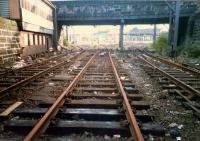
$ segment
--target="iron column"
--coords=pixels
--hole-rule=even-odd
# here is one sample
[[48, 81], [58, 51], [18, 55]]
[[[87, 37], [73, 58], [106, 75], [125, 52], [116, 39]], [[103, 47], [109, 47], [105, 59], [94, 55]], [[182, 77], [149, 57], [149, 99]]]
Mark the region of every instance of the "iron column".
[[156, 35], [157, 33], [156, 32], [157, 28], [155, 23], [154, 25], [154, 29], [153, 40], [153, 44], [157, 43], [156, 42]]
[[119, 47], [122, 51], [124, 49], [123, 44], [123, 38], [124, 24], [124, 20], [121, 20], [120, 27], [120, 31], [119, 35], [120, 33], [119, 38]]
[[56, 7], [53, 11], [53, 18], [54, 16], [53, 21], [54, 25], [53, 23], [54, 27], [53, 40], [53, 46], [54, 50], [57, 50], [58, 40], [58, 35], [57, 22], [57, 18]]
[[175, 11], [175, 16], [174, 25], [175, 23], [174, 28], [174, 34], [173, 38], [172, 53], [172, 57], [175, 57], [176, 55], [176, 50], [178, 42], [178, 35], [179, 23], [180, 9], [180, 1], [179, 0], [176, 2]]

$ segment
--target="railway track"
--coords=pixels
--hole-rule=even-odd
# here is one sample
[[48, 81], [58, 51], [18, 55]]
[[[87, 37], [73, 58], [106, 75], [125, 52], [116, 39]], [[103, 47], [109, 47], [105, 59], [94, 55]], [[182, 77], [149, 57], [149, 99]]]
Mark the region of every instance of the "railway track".
[[58, 55], [57, 55], [46, 59], [40, 62], [37, 61], [32, 63], [33, 64], [29, 64], [23, 67], [18, 68], [14, 69], [11, 68], [3, 71], [2, 69], [0, 72], [0, 77], [6, 75], [11, 75], [9, 74], [15, 72], [19, 71], [24, 70], [30, 67], [42, 65], [50, 61], [53, 61], [60, 57], [67, 55], [67, 53], [63, 53]]
[[195, 76], [200, 77], [200, 71], [197, 69], [193, 67], [188, 65], [187, 67], [186, 64], [182, 64], [176, 63], [172, 61], [162, 58], [158, 56], [151, 55], [150, 53], [145, 52], [146, 55], [152, 58], [157, 60], [158, 61], [167, 65], [169, 65], [177, 68], [178, 69], [182, 70], [186, 72], [188, 72], [194, 75]]
[[74, 59], [79, 55], [71, 55], [71, 57], [69, 58], [64, 54], [60, 54], [62, 55], [59, 55], [43, 61], [39, 63], [34, 63], [18, 69], [12, 70], [7, 71], [0, 74], [0, 98], [2, 98], [7, 95], [11, 93], [12, 93], [12, 91], [16, 90], [22, 87], [23, 86], [28, 84], [39, 78], [46, 77], [44, 76], [49, 74], [48, 73], [55, 71], [59, 71], [59, 67], [60, 67], [69, 63], [70, 59]]
[[[51, 83], [58, 84], [53, 88], [55, 91], [55, 100], [38, 102], [38, 104], [34, 106], [25, 106], [17, 109], [12, 113], [12, 117], [6, 120], [2, 124], [4, 129], [1, 135], [3, 141], [12, 140], [22, 140], [26, 141], [35, 140], [46, 140], [50, 141], [65, 140], [67, 139], [75, 141], [81, 140], [94, 141], [106, 140], [135, 141], [142, 141], [147, 139], [149, 134], [154, 135], [164, 135], [164, 129], [159, 125], [153, 122], [153, 115], [147, 112], [150, 106], [138, 92], [128, 75], [118, 63], [117, 59], [113, 58], [111, 54], [105, 52], [101, 53], [95, 52], [97, 53], [91, 53], [80, 59], [76, 68], [72, 70], [64, 71], [61, 77], [54, 77], [51, 79]], [[45, 95], [49, 94], [41, 92]], [[62, 90], [60, 93], [60, 86]]]
[[199, 70], [196, 69], [191, 67], [187, 67], [182, 65], [162, 58], [157, 56], [154, 56], [150, 54], [145, 54], [145, 56], [142, 56], [144, 55], [137, 57], [146, 65], [142, 66], [146, 73], [153, 77], [157, 79], [164, 89], [167, 89], [171, 94], [175, 94], [176, 98], [181, 101], [184, 106], [188, 107], [193, 110], [195, 115], [199, 118], [200, 116], [200, 107], [199, 103], [200, 97], [200, 80], [199, 78], [200, 74]]

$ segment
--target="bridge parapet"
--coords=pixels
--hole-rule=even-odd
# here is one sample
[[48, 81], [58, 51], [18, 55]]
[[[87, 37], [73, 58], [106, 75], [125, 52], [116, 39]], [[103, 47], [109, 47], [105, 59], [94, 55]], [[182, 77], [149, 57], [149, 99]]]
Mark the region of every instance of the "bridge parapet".
[[[65, 22], [65, 24], [86, 24], [91, 23], [96, 24], [94, 23], [111, 24], [119, 24], [121, 19], [125, 20], [125, 24], [128, 23], [138, 23], [136, 22], [143, 23], [163, 23], [168, 22], [169, 18], [169, 10], [168, 6], [164, 0], [140, 0], [142, 1], [136, 0], [111, 0], [113, 1], [105, 0], [78, 0], [74, 1], [54, 1], [53, 3], [56, 5], [57, 9], [57, 17], [58, 21]], [[193, 14], [197, 8], [196, 2], [192, 1], [184, 1], [186, 2], [182, 2], [180, 15], [181, 17], [185, 17], [189, 16]], [[172, 5], [173, 2], [168, 3]]]

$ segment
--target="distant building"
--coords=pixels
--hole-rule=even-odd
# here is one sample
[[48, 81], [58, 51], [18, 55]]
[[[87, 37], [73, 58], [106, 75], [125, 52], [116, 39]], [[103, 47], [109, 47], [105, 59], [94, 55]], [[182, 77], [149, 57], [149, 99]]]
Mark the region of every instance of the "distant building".
[[55, 8], [51, 2], [47, 0], [1, 0], [0, 3], [0, 17], [3, 17], [12, 20], [16, 21], [18, 27], [19, 33], [19, 44], [21, 48], [21, 53], [25, 56], [34, 54], [38, 54], [46, 51], [50, 48], [52, 48], [53, 37], [54, 33], [54, 14]]
[[[137, 28], [133, 28], [133, 29], [129, 31], [129, 34], [138, 35], [153, 35], [154, 33], [154, 29], [152, 28], [141, 29]], [[156, 30], [156, 34], [159, 35], [160, 35], [161, 31], [158, 27]]]
[[[128, 34], [125, 34], [125, 40], [128, 41], [133, 41], [145, 43], [146, 41], [146, 43], [150, 43], [153, 42], [154, 29], [148, 28], [149, 29], [144, 29], [132, 28], [134, 29], [130, 30]], [[156, 33], [157, 38], [159, 35], [160, 37], [161, 31], [161, 30], [157, 28]]]

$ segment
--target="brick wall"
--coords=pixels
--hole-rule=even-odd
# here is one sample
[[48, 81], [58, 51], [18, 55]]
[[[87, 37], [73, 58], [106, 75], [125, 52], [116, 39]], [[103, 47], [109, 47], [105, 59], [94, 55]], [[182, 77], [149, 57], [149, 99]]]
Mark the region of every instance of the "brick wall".
[[200, 41], [200, 17], [196, 18], [198, 19], [195, 19], [194, 23], [192, 36], [193, 42]]
[[200, 12], [200, 2], [196, 3], [198, 4], [198, 8]]
[[19, 33], [16, 22], [11, 20], [10, 20], [0, 17], [0, 64], [4, 64], [10, 62], [12, 62], [16, 60], [17, 56], [19, 56], [20, 52], [19, 39]]
[[192, 17], [194, 21], [193, 25], [192, 34], [192, 42], [200, 42], [200, 3], [199, 1], [197, 7], [198, 5], [198, 11], [196, 12], [197, 14], [193, 17]]

